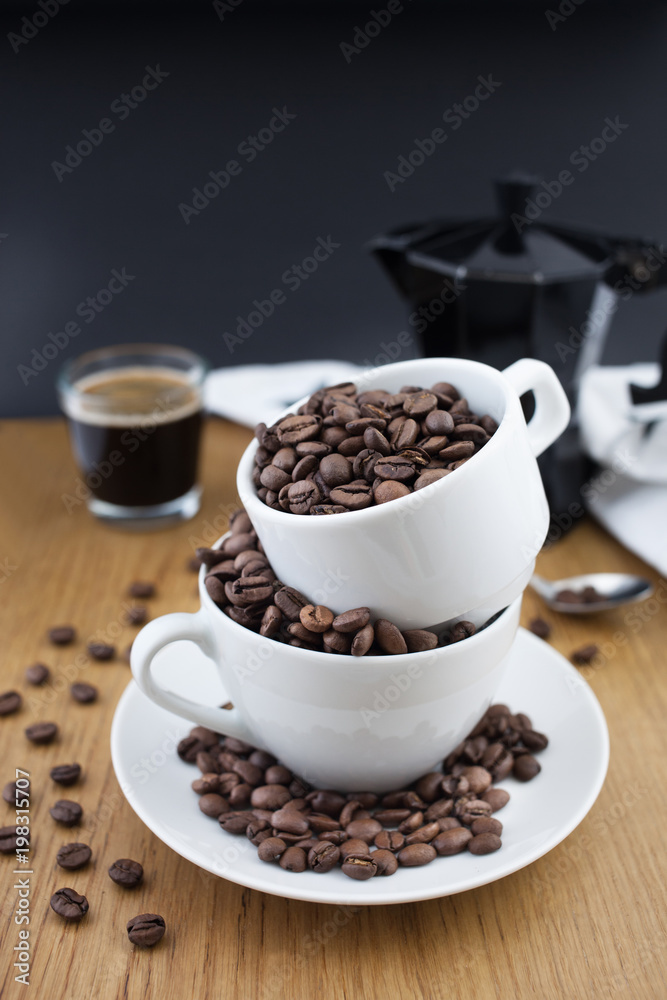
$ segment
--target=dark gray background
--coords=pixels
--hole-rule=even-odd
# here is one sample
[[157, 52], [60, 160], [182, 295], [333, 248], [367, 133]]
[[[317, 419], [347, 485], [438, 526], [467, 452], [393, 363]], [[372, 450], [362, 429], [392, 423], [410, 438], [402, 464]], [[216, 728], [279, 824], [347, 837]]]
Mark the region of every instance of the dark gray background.
[[[667, 39], [667, 10], [660, 3], [604, 3], [586, 0], [553, 32], [544, 14], [559, 3], [430, 3], [414, 0], [348, 65], [338, 46], [384, 4], [261, 4], [245, 0], [221, 20], [211, 3], [78, 5], [72, 0], [16, 54], [6, 36], [39, 9], [37, 2], [3, 9], [0, 39], [3, 134], [0, 187], [0, 331], [2, 355], [0, 415], [55, 413], [54, 377], [62, 361], [94, 346], [143, 340], [183, 343], [203, 352], [215, 366], [306, 357], [372, 358], [406, 326], [404, 307], [363, 245], [374, 233], [402, 222], [438, 214], [484, 215], [493, 208], [490, 178], [516, 164], [552, 179], [577, 147], [599, 135], [605, 116], [619, 116], [630, 128], [555, 202], [548, 216], [667, 241], [664, 56]], [[441, 122], [442, 111], [472, 92], [479, 74], [501, 80], [502, 86], [406, 183], [391, 193], [382, 174]], [[342, 246], [241, 346], [230, 354], [221, 335], [280, 283], [281, 273], [310, 254], [318, 236], [330, 236]], [[653, 359], [665, 324], [667, 297], [663, 291], [622, 305], [616, 317], [605, 361]], [[189, 226], [177, 207], [232, 157], [241, 141], [267, 124], [275, 104], [298, 116]], [[170, 76], [121, 122], [96, 150], [59, 184], [51, 165], [107, 114], [112, 101], [141, 82], [147, 65], [159, 64]], [[25, 386], [16, 370], [73, 318], [78, 303], [106, 285], [113, 267], [135, 274], [135, 281]]]

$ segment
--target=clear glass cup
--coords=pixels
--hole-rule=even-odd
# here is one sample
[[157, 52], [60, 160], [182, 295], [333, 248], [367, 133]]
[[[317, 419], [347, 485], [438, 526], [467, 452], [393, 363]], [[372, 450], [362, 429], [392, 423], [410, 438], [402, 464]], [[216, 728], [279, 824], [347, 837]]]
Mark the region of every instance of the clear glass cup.
[[209, 367], [206, 361], [188, 349], [170, 345], [140, 344], [115, 346], [89, 352], [67, 363], [58, 375], [57, 388], [61, 407], [67, 417], [72, 447], [81, 475], [76, 495], [82, 494], [91, 512], [98, 518], [137, 527], [159, 526], [193, 517], [200, 507], [201, 487], [198, 482], [198, 465], [203, 412], [203, 383]]

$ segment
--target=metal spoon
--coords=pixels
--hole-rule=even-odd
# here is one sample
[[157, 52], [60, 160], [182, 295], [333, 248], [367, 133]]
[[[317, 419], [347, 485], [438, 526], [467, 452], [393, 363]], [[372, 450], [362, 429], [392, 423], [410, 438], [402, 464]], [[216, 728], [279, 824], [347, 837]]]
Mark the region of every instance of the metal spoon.
[[[570, 614], [588, 614], [613, 608], [626, 603], [633, 603], [643, 600], [653, 592], [653, 585], [644, 578], [627, 574], [615, 573], [592, 573], [553, 581], [549, 581], [537, 575], [533, 575], [529, 584], [553, 610]], [[565, 590], [580, 592], [587, 587], [592, 587], [604, 599], [587, 602], [573, 602], [558, 600], [556, 595]]]

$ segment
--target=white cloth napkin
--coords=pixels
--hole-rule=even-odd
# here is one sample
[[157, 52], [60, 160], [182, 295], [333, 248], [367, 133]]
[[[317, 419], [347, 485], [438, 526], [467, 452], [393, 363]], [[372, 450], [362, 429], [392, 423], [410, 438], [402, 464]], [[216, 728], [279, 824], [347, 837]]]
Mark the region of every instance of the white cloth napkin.
[[298, 400], [322, 387], [346, 381], [353, 381], [363, 369], [359, 366], [347, 362], [331, 360], [316, 360], [264, 365], [247, 365], [214, 370], [208, 375], [205, 387], [205, 401], [207, 409], [211, 412], [253, 428], [260, 421], [270, 424], [287, 408]]
[[635, 364], [622, 367], [592, 367], [582, 376], [578, 404], [578, 418], [584, 449], [604, 468], [587, 483], [583, 493], [587, 507], [619, 541], [667, 576], [667, 402], [633, 405], [629, 385], [654, 386], [660, 379], [660, 367], [655, 364]]

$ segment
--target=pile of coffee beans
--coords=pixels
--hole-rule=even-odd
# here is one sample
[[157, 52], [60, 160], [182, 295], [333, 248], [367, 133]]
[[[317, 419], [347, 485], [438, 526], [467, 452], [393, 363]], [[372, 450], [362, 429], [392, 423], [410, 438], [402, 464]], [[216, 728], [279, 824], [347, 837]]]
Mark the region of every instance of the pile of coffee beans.
[[312, 604], [303, 594], [277, 580], [246, 511], [239, 509], [230, 518], [230, 535], [218, 549], [197, 549], [197, 558], [207, 569], [205, 584], [208, 594], [221, 610], [236, 622], [264, 636], [298, 647], [327, 652], [355, 655], [390, 655], [428, 650], [462, 640], [474, 634], [476, 630], [472, 622], [460, 621], [440, 634], [426, 629], [401, 630], [389, 620], [380, 618], [373, 621], [370, 607], [360, 607], [348, 610], [338, 615], [325, 606]]
[[438, 382], [429, 389], [404, 385], [396, 394], [382, 389], [359, 392], [352, 382], [317, 390], [296, 414], [289, 414], [270, 427], [260, 422], [255, 431], [258, 442], [252, 479], [262, 501], [274, 509], [294, 514], [322, 515], [356, 511], [402, 497], [431, 484], [455, 471], [486, 444], [499, 426], [491, 416], [472, 413], [466, 400], [451, 383]]
[[323, 874], [339, 866], [348, 877], [359, 880], [394, 874], [399, 867], [421, 866], [437, 858], [468, 851], [476, 855], [489, 854], [501, 848], [502, 823], [493, 815], [509, 801], [509, 792], [492, 786], [510, 775], [523, 782], [531, 780], [542, 770], [534, 755], [548, 746], [547, 736], [534, 730], [526, 714], [513, 714], [506, 704], [492, 705], [466, 739], [443, 761], [443, 770], [424, 775], [411, 786], [381, 796], [372, 792], [348, 793], [313, 789], [269, 754], [235, 738], [225, 737], [199, 725], [177, 745], [180, 759], [198, 766], [202, 776], [194, 780], [191, 787], [199, 796], [199, 808], [206, 816], [216, 819], [224, 831], [245, 836], [257, 847], [259, 859], [293, 872], [309, 870]]

